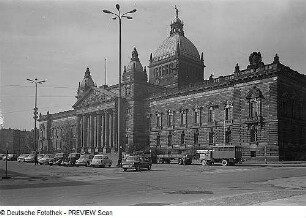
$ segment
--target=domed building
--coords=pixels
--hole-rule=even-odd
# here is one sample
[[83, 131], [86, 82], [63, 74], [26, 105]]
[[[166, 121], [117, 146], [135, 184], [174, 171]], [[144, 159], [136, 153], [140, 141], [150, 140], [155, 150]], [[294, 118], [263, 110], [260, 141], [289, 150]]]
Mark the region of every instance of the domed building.
[[187, 38], [185, 36], [183, 28], [184, 24], [178, 17], [178, 11], [176, 8], [176, 17], [171, 23], [170, 28], [171, 26], [170, 34], [160, 45], [154, 53], [150, 55], [149, 72], [149, 82], [154, 84], [171, 88], [186, 86], [186, 85], [197, 82], [202, 82], [204, 79], [204, 67], [203, 52], [201, 58], [197, 49], [195, 45]]
[[98, 86], [94, 83], [88, 67], [83, 80], [79, 84], [75, 103], [72, 110], [52, 114], [40, 115], [39, 151], [49, 153], [59, 151], [71, 152], [94, 153], [102, 152], [112, 154], [118, 158], [118, 150], [130, 153], [137, 151], [149, 151], [158, 160], [157, 154], [171, 154], [194, 153], [198, 150], [212, 149], [216, 146], [238, 146], [242, 151], [243, 158], [251, 161], [306, 160], [306, 100], [306, 76], [299, 73], [282, 64], [277, 53], [268, 65], [264, 63], [260, 52], [252, 52], [249, 58], [249, 65], [242, 70], [237, 63], [227, 75], [214, 78], [212, 74], [208, 80], [204, 80], [204, 61], [197, 48], [185, 35], [183, 28], [184, 24], [179, 17], [177, 8], [176, 15], [170, 26], [170, 34], [150, 56], [149, 63], [149, 71], [140, 63], [139, 55], [135, 47], [132, 52], [130, 61], [123, 71], [120, 107], [120, 118], [118, 122], [118, 103], [119, 84]]

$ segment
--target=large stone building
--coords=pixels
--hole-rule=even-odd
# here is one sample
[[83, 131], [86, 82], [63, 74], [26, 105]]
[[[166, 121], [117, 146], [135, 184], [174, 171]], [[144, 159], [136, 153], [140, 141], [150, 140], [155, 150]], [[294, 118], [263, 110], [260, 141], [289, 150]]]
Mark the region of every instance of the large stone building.
[[[237, 64], [230, 75], [214, 78], [210, 76], [208, 80], [204, 80], [204, 60], [193, 43], [184, 36], [183, 22], [177, 16], [171, 23], [170, 34], [149, 58], [149, 72], [143, 67], [139, 60], [136, 47], [133, 51], [130, 63], [124, 69], [122, 77], [122, 110], [120, 138], [123, 150], [163, 150], [167, 152], [172, 150], [205, 149], [220, 144], [229, 144], [242, 146], [244, 158], [265, 158], [273, 160], [298, 160], [306, 158], [306, 76], [295, 71], [280, 63], [278, 55], [271, 59], [271, 63], [264, 65], [260, 52], [253, 52], [249, 57], [249, 65], [243, 70]], [[41, 150], [55, 151], [64, 150], [84, 152], [117, 152], [118, 148], [117, 137], [117, 117], [118, 85], [98, 87], [94, 82], [87, 67], [85, 75], [77, 91], [77, 102], [72, 106], [74, 110], [40, 116], [40, 132], [39, 145]]]

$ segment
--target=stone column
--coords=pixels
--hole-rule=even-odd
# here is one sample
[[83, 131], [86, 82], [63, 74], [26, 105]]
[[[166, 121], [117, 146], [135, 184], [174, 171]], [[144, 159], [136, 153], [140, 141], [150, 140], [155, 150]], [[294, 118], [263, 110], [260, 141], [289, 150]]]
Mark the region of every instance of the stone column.
[[92, 127], [93, 131], [93, 147], [96, 148], [97, 146], [97, 116], [95, 113], [93, 116], [93, 129]]
[[105, 122], [106, 124], [105, 119], [105, 110], [102, 115], [102, 148], [104, 148], [106, 143], [105, 140], [106, 136], [105, 138], [106, 134], [105, 136], [105, 128], [106, 130], [105, 126]]
[[105, 141], [106, 139], [106, 144], [107, 152], [107, 154], [110, 146], [109, 143], [109, 113], [107, 110], [106, 115], [106, 120], [105, 118], [106, 122], [106, 128], [105, 133], [106, 137]]
[[87, 128], [88, 120], [87, 115], [83, 115], [83, 150], [85, 151], [87, 148]]
[[116, 152], [118, 148], [117, 145], [117, 114], [115, 110], [113, 110], [113, 147], [114, 145]]
[[102, 122], [101, 117], [102, 119], [101, 114], [97, 114], [97, 145], [99, 153], [101, 150], [101, 146], [102, 148], [101, 144], [101, 140], [102, 134], [101, 136], [102, 127], [101, 129]]
[[80, 126], [81, 119], [80, 115], [77, 115], [76, 126], [76, 152], [80, 152], [81, 144], [81, 128], [80, 130], [81, 124]]
[[90, 141], [91, 137], [91, 130], [90, 126], [91, 126], [90, 120], [91, 122], [90, 115], [87, 115], [86, 117], [87, 123], [86, 127], [87, 133], [86, 131], [87, 139], [86, 137], [87, 144], [87, 148], [88, 150], [91, 146], [91, 139]]
[[95, 147], [94, 140], [95, 142], [94, 138], [94, 134], [95, 136], [94, 131], [95, 126], [94, 123], [94, 119], [95, 115], [92, 113], [90, 116], [90, 143], [91, 153], [95, 152], [94, 151], [94, 145]]
[[110, 147], [113, 148], [113, 133], [114, 135], [113, 129], [114, 131], [113, 124], [114, 124], [113, 121], [113, 111], [111, 111], [110, 114]]

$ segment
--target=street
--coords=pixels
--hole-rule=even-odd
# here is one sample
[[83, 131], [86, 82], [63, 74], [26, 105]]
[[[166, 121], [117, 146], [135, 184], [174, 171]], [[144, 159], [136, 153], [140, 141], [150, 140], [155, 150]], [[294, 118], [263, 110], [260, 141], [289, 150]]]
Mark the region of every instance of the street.
[[[288, 167], [230, 166], [225, 167], [219, 166], [183, 165], [171, 164], [153, 164], [152, 170], [134, 171], [123, 172], [121, 168], [112, 167], [108, 168], [74, 167], [68, 167], [41, 165], [36, 166], [32, 163], [19, 163], [15, 161], [8, 163], [8, 174], [13, 178], [0, 181], [0, 204], [10, 206], [43, 206], [47, 205], [58, 206], [90, 206], [94, 205], [109, 206], [130, 206], [142, 205], [146, 206], [173, 205], [207, 205], [211, 206], [224, 205], [230, 206], [237, 205], [274, 205], [273, 201], [295, 197], [301, 200], [294, 202], [290, 205], [306, 205], [306, 172], [305, 167]], [[5, 162], [0, 160], [0, 177], [5, 176]]]

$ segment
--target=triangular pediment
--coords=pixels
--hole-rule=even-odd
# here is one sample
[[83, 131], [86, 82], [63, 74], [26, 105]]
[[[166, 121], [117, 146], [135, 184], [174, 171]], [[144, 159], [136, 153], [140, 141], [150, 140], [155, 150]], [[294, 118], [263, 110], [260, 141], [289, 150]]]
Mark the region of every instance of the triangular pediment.
[[84, 96], [77, 100], [77, 101], [73, 106], [73, 108], [79, 108], [97, 105], [103, 103], [103, 102], [107, 102], [115, 99], [117, 95], [114, 93], [107, 90], [103, 88], [99, 88], [93, 87], [87, 91], [84, 95]]

